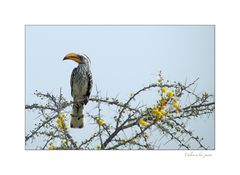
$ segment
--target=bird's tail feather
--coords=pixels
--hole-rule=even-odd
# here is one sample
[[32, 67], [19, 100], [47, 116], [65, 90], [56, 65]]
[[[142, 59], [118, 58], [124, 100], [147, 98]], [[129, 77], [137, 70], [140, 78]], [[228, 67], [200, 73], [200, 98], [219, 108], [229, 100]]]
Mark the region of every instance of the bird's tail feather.
[[81, 103], [74, 103], [73, 105], [71, 117], [71, 125], [70, 123], [71, 128], [83, 128], [84, 124], [83, 106], [83, 104]]

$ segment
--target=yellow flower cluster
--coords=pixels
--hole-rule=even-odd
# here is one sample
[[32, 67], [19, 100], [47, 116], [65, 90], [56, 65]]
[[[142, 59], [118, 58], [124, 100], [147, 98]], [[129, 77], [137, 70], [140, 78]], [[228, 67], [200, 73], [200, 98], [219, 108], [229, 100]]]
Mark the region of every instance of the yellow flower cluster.
[[57, 120], [58, 127], [63, 130], [66, 130], [67, 128], [67, 127], [63, 122], [65, 118], [65, 114], [60, 114]]
[[48, 150], [54, 150], [56, 148], [52, 145], [51, 144], [48, 148]]
[[98, 125], [102, 126], [103, 125], [105, 124], [104, 120], [100, 118], [98, 118], [97, 121]]
[[61, 141], [61, 145], [59, 146], [54, 146], [52, 142], [50, 144], [49, 142], [48, 150], [65, 150], [69, 148], [68, 145], [68, 143], [66, 139], [62, 140]]
[[[164, 96], [164, 97], [161, 98], [158, 103], [157, 106], [153, 106], [151, 113], [154, 115], [156, 120], [160, 120], [161, 119], [165, 116], [166, 116], [166, 114], [165, 109], [167, 104], [169, 100], [168, 98]], [[166, 87], [162, 87], [162, 89], [161, 89], [163, 94], [166, 93], [168, 92], [166, 91], [168, 91]]]
[[173, 102], [173, 106], [177, 109], [179, 109], [180, 105], [176, 102]]
[[170, 91], [168, 91], [167, 87], [162, 87], [162, 89], [161, 90], [163, 94], [166, 93], [167, 93], [167, 97], [172, 98], [174, 95], [173, 91], [168, 90]]
[[175, 95], [174, 94], [172, 91], [169, 91], [167, 94], [168, 97], [171, 98]]
[[138, 120], [138, 124], [141, 126], [145, 127], [149, 126], [149, 123], [147, 122], [142, 118], [143, 119]]
[[57, 148], [51, 144], [53, 143], [50, 143], [48, 149], [49, 150], [55, 150]]
[[162, 89], [162, 93], [166, 93], [167, 92], [167, 88], [166, 87], [162, 87], [161, 91]]
[[152, 114], [157, 118], [155, 119], [159, 120], [164, 116], [165, 112], [162, 108], [162, 106], [159, 106], [158, 109], [155, 105], [152, 109]]
[[[179, 105], [178, 100], [174, 95], [174, 91], [172, 90], [168, 90], [168, 88], [166, 87], [162, 87], [161, 90], [162, 93], [161, 98], [158, 102], [157, 105], [154, 105], [151, 110], [151, 115], [152, 113], [154, 117], [155, 116], [154, 120], [156, 121], [160, 120], [164, 117], [169, 117], [170, 115], [169, 113], [170, 109], [170, 105], [173, 105], [174, 108], [176, 113], [179, 113], [180, 103]], [[167, 107], [167, 105], [169, 102], [169, 107]]]
[[162, 97], [158, 106], [158, 108], [164, 109], [165, 108], [168, 101], [169, 100], [165, 97]]
[[175, 112], [178, 113], [179, 113], [180, 104], [178, 103], [178, 99], [174, 99], [173, 104], [174, 109], [175, 107]]

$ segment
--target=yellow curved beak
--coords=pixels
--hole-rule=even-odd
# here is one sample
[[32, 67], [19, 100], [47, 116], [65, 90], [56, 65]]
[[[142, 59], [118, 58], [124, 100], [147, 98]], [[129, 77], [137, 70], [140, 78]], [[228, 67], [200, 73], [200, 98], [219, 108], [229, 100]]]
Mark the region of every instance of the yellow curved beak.
[[70, 53], [66, 55], [63, 59], [64, 60], [72, 60], [80, 64], [81, 63], [80, 58], [81, 57], [77, 54], [73, 53]]

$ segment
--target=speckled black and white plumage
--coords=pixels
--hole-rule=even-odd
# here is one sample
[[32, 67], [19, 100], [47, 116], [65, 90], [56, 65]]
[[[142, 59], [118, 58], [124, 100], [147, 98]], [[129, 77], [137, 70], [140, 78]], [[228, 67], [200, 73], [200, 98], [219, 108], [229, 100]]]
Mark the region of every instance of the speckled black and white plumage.
[[82, 103], [87, 104], [89, 96], [90, 96], [92, 85], [92, 75], [90, 70], [89, 63], [85, 63], [87, 64], [79, 64], [78, 67], [74, 68], [72, 72], [70, 81], [71, 89], [71, 94], [74, 100], [75, 101], [84, 102]]
[[85, 55], [78, 55], [80, 60], [81, 60], [81, 64], [79, 63], [77, 67], [73, 69], [71, 76], [70, 82], [71, 88], [71, 94], [73, 98], [73, 104], [71, 118], [71, 124], [70, 124], [72, 128], [82, 128], [84, 125], [84, 119], [83, 108], [88, 102], [92, 87], [92, 74], [90, 68], [90, 59]]

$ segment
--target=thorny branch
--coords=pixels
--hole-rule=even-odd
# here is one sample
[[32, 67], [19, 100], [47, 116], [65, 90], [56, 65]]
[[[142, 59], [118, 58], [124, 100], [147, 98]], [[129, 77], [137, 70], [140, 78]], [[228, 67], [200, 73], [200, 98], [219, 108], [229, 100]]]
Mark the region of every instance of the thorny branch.
[[[94, 107], [92, 112], [88, 111], [84, 117], [89, 121], [88, 125], [92, 127], [89, 131], [89, 135], [84, 138], [76, 138], [68, 127], [69, 121], [69, 115], [60, 117], [63, 114], [67, 112], [68, 114], [71, 109], [72, 102], [65, 99], [61, 91], [59, 96], [48, 93], [43, 93], [36, 91], [35, 95], [41, 99], [45, 104], [36, 104], [26, 105], [25, 108], [28, 111], [38, 111], [40, 115], [40, 122], [30, 131], [26, 134], [25, 139], [26, 145], [29, 144], [29, 139], [33, 142], [41, 138], [42, 147], [40, 144], [37, 148], [46, 149], [134, 149], [161, 149], [163, 140], [167, 141], [166, 144], [172, 141], [177, 142], [176, 149], [208, 149], [208, 145], [203, 144], [203, 138], [196, 136], [186, 123], [192, 119], [212, 115], [214, 114], [215, 104], [213, 96], [206, 93], [200, 95], [195, 93], [191, 87], [195, 85], [198, 79], [188, 84], [184, 84], [177, 82], [171, 83], [168, 81], [165, 82], [160, 74], [158, 83], [154, 83], [144, 87], [131, 94], [125, 102], [115, 98], [104, 97], [100, 96], [100, 91], [96, 90], [96, 95], [91, 97], [89, 100]], [[159, 95], [153, 105], [143, 104], [139, 105], [138, 99], [140, 95], [148, 90], [157, 91]], [[110, 108], [112, 112], [108, 113], [108, 118], [104, 118], [104, 109]], [[185, 98], [191, 98], [191, 103], [184, 104], [181, 100]], [[165, 110], [155, 111], [156, 106]], [[102, 118], [102, 124], [96, 121]], [[167, 87], [169, 94], [165, 91]], [[28, 120], [28, 114], [25, 118]], [[198, 145], [193, 147], [194, 143]], [[161, 104], [165, 100], [165, 104]]]

